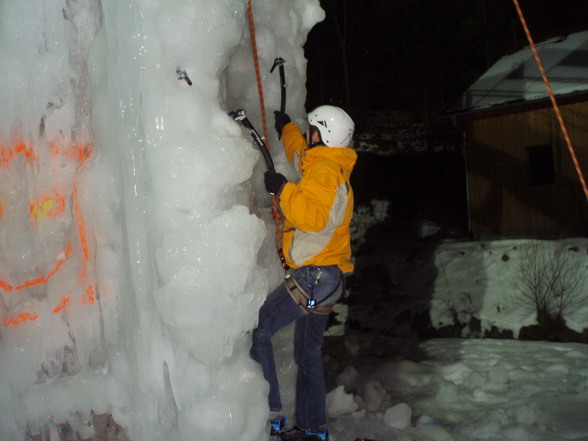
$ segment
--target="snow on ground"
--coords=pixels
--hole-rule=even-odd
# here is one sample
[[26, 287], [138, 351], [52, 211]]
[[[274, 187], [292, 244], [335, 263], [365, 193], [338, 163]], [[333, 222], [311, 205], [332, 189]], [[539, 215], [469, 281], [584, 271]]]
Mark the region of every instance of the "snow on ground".
[[475, 441], [573, 441], [588, 440], [588, 346], [574, 343], [525, 342], [512, 340], [436, 339], [425, 341], [357, 335], [327, 338], [325, 345], [327, 371], [331, 390], [327, 399], [332, 441], [352, 441], [359, 437], [393, 441]]
[[[585, 281], [588, 275], [588, 239], [579, 237], [544, 240], [525, 238], [466, 240], [441, 237], [452, 229], [427, 219], [420, 222], [403, 222], [398, 204], [382, 199], [373, 199], [370, 206], [360, 205], [354, 214], [355, 271], [347, 280], [348, 293], [334, 308], [339, 325], [328, 328], [329, 335], [343, 334], [346, 327], [397, 337], [492, 337], [509, 335], [517, 339], [524, 328], [537, 324], [537, 301], [553, 315], [562, 314], [570, 333], [576, 333], [575, 340], [567, 337], [563, 341], [587, 342], [584, 330], [588, 321], [588, 285]], [[534, 286], [546, 294], [535, 301], [531, 291]]]
[[[522, 275], [533, 271], [547, 278], [552, 267], [571, 269], [569, 283], [573, 283], [574, 275], [580, 275], [580, 284], [564, 313], [565, 325], [580, 334], [586, 325], [588, 312], [587, 286], [583, 283], [588, 265], [588, 242], [584, 237], [548, 241], [521, 239], [474, 241], [440, 240], [435, 244], [411, 241], [411, 259], [400, 248], [360, 258], [360, 272], [376, 261], [385, 266], [394, 285], [387, 303], [368, 302], [364, 305], [340, 305], [347, 320], [354, 318], [369, 332], [354, 332], [342, 324], [332, 328], [325, 339], [324, 355], [328, 394], [327, 400], [332, 441], [352, 441], [359, 437], [388, 441], [588, 441], [588, 346], [584, 344], [537, 341], [501, 340], [465, 337], [479, 336], [492, 327], [511, 332], [516, 339], [523, 327], [537, 324], [534, 305], [520, 296], [523, 290]], [[430, 308], [431, 326], [437, 329], [462, 322], [461, 338], [414, 339], [415, 330], [399, 324], [399, 315], [408, 310], [418, 312], [425, 305]], [[351, 294], [368, 297], [375, 286], [363, 286], [363, 292]], [[469, 325], [477, 320], [480, 328], [472, 329]], [[397, 337], [383, 336], [384, 332]]]

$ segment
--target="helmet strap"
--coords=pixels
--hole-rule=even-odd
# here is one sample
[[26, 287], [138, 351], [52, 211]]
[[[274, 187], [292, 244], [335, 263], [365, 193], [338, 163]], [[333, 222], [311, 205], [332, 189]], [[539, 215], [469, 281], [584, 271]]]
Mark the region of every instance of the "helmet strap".
[[[312, 148], [319, 146], [324, 145], [324, 143], [321, 138], [320, 132], [317, 128], [313, 126], [309, 126], [308, 130], [306, 134], [306, 138], [307, 144], [309, 149]], [[312, 142], [313, 138], [316, 141]]]

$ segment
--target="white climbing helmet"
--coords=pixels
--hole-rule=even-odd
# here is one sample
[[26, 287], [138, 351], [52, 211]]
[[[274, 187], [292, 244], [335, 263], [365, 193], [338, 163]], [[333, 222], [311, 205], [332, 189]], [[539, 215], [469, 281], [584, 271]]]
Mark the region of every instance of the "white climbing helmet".
[[351, 141], [354, 131], [355, 124], [349, 115], [345, 111], [338, 107], [329, 105], [324, 105], [316, 108], [308, 114], [308, 121], [310, 125], [317, 127], [321, 135], [322, 140], [326, 146], [333, 147], [347, 147]]

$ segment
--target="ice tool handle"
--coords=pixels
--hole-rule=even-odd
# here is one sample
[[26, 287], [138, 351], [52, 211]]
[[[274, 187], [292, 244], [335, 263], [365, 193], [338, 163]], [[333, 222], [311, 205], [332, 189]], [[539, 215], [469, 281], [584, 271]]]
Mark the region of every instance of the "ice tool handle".
[[250, 134], [262, 153], [264, 157], [268, 170], [272, 172], [275, 172], [274, 164], [269, 151], [265, 143], [257, 131], [248, 119], [245, 110], [240, 109], [235, 111], [230, 112], [229, 115], [236, 121], [240, 121], [246, 128], [250, 130]]
[[[247, 128], [248, 128], [253, 139], [258, 146], [264, 157], [268, 170], [272, 172], [275, 172], [274, 164], [269, 151], [265, 143], [257, 131], [248, 119], [246, 113], [242, 108], [228, 113], [235, 121], [239, 121]], [[286, 261], [281, 245], [281, 235], [279, 232], [279, 225], [281, 221], [281, 217], [277, 208], [276, 196], [272, 198], [274, 206], [272, 212], [273, 216], [276, 221], [276, 248], [282, 266], [286, 271], [290, 268]]]
[[[279, 67], [280, 80], [281, 94], [280, 111], [285, 114], [286, 102], [286, 92], [285, 71], [284, 66], [285, 60], [279, 57], [274, 60], [274, 63], [270, 71], [272, 74], [276, 67], [280, 66]], [[281, 139], [281, 134], [278, 133], [278, 139]]]
[[285, 60], [279, 57], [274, 60], [274, 63], [269, 73], [273, 73], [274, 69], [279, 66], [280, 81], [281, 91], [281, 97], [280, 110], [282, 113], [285, 112], [286, 98], [286, 90], [285, 73], [284, 66]]

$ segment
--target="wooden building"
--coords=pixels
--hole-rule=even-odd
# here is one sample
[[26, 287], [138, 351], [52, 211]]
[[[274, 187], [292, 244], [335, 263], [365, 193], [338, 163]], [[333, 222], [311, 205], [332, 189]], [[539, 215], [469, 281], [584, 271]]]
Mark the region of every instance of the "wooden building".
[[[476, 237], [491, 235], [501, 236], [556, 237], [588, 234], [588, 201], [545, 85], [529, 46], [502, 58], [475, 82], [447, 112], [464, 129], [467, 163], [469, 218], [471, 233]], [[588, 181], [588, 31], [550, 39], [537, 45], [538, 52], [557, 101], [581, 171]]]

